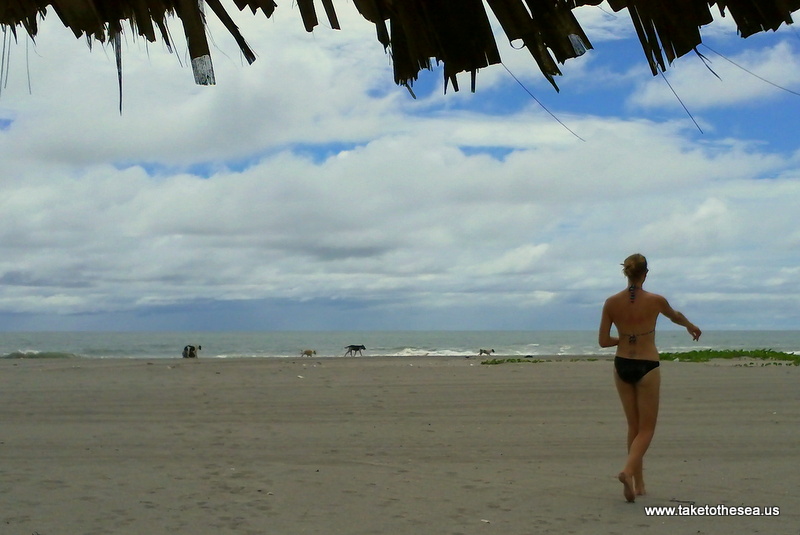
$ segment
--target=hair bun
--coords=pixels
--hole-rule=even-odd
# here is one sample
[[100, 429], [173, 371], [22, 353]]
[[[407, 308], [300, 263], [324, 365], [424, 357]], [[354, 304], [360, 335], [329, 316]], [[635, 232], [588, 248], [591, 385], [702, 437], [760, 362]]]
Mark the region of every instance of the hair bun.
[[622, 265], [623, 267], [623, 274], [630, 279], [636, 279], [645, 275], [648, 271], [646, 258], [642, 255], [637, 253], [627, 257]]

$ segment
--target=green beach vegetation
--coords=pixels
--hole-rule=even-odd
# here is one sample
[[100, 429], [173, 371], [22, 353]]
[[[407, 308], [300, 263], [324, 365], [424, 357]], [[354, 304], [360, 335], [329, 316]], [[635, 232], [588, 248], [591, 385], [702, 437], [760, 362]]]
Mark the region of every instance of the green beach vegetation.
[[[779, 365], [788, 364], [796, 366], [800, 364], [800, 355], [767, 349], [750, 350], [746, 349], [715, 350], [707, 349], [684, 352], [660, 353], [661, 360], [669, 360], [683, 362], [706, 362], [716, 359], [752, 359], [745, 365], [752, 366], [760, 365], [755, 361], [760, 361], [761, 366], [774, 364]], [[553, 359], [523, 358], [494, 358], [480, 362], [484, 365], [495, 365], [511, 363], [530, 363], [553, 362]], [[571, 359], [571, 361], [582, 360], [592, 361], [598, 358], [589, 358], [585, 359]]]
[[800, 355], [771, 350], [773, 349], [759, 349], [751, 350], [739, 349], [737, 350], [698, 350], [685, 352], [667, 353], [661, 353], [661, 360], [670, 360], [684, 362], [707, 362], [713, 359], [737, 359], [746, 358], [763, 361], [761, 365], [772, 363], [790, 363], [794, 365], [800, 365]]
[[549, 362], [552, 360], [546, 359], [520, 358], [493, 358], [481, 362], [482, 365], [496, 365], [510, 363], [534, 363]]

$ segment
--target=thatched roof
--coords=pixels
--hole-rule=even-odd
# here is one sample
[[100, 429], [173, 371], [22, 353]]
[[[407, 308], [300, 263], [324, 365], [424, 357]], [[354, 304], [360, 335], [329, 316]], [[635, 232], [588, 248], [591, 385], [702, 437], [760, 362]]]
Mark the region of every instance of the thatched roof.
[[[391, 55], [396, 83], [408, 86], [414, 83], [421, 69], [430, 69], [433, 61], [443, 64], [445, 80], [458, 91], [456, 73], [471, 72], [474, 92], [476, 70], [501, 62], [483, 0], [351, 0], [359, 12], [376, 27], [378, 40]], [[11, 28], [15, 36], [20, 28], [32, 37], [36, 35], [38, 20], [54, 12], [76, 36], [112, 43], [119, 55], [120, 36], [126, 26], [151, 42], [160, 37], [171, 48], [166, 22], [171, 15], [181, 19], [197, 84], [214, 84], [214, 77], [205, 25], [208, 9], [216, 15], [235, 39], [246, 59], [252, 63], [255, 57], [221, 0], [0, 0], [0, 25]], [[712, 7], [733, 18], [742, 37], [792, 23], [791, 13], [800, 9], [800, 0], [607, 0], [614, 12], [627, 8], [653, 74], [663, 71], [676, 58], [688, 53], [701, 43], [700, 27], [712, 22]], [[557, 64], [581, 55], [593, 46], [571, 11], [578, 6], [600, 4], [602, 0], [486, 0], [509, 40], [523, 43], [546, 78], [557, 88], [553, 76], [561, 74]], [[231, 0], [240, 11], [247, 9], [270, 17], [278, 5], [272, 0]], [[284, 0], [295, 2], [307, 31], [311, 31], [319, 22], [314, 0]], [[332, 29], [340, 29], [332, 0], [318, 0]]]

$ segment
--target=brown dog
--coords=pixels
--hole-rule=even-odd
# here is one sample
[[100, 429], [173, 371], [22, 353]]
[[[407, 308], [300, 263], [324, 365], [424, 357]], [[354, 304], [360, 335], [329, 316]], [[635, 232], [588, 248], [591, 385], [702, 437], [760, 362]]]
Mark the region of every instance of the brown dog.
[[316, 351], [314, 350], [307, 349], [302, 351], [301, 352], [301, 356], [306, 356], [310, 357], [316, 354]]

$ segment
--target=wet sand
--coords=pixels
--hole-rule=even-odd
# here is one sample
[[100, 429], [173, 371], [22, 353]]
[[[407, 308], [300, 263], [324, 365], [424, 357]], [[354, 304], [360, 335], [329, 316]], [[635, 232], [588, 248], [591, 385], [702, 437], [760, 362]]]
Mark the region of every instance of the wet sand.
[[[372, 534], [401, 535], [577, 533], [794, 533], [800, 522], [797, 469], [800, 446], [800, 367], [662, 362], [662, 401], [658, 430], [645, 462], [648, 495], [626, 504], [617, 476], [625, 457], [625, 422], [612, 382], [611, 360], [481, 365], [478, 359], [407, 357], [367, 359], [126, 360], [0, 360], [0, 532], [12, 535], [141, 534]], [[780, 516], [646, 516], [645, 506], [779, 506]]]

